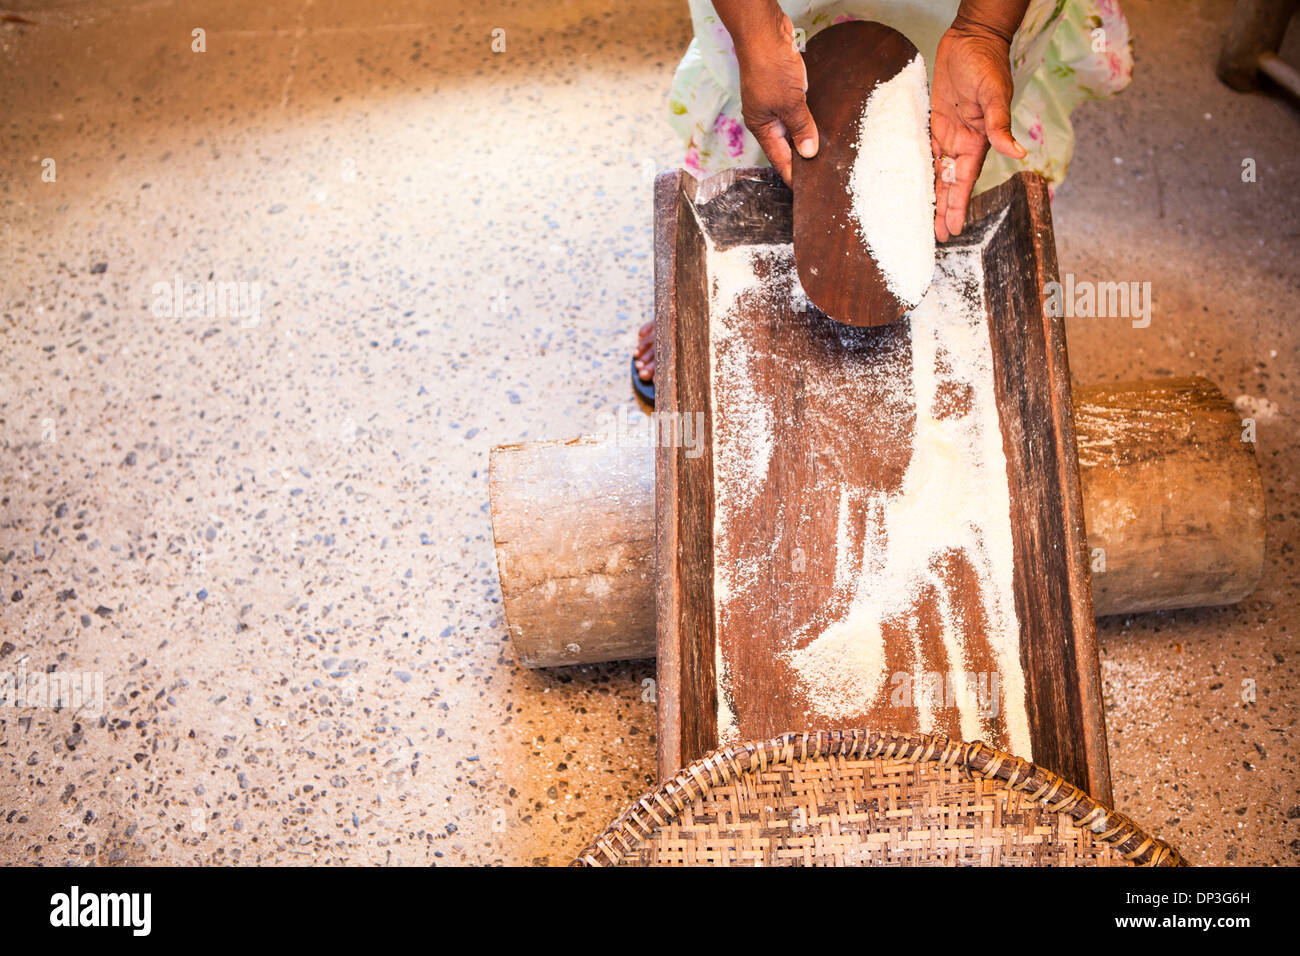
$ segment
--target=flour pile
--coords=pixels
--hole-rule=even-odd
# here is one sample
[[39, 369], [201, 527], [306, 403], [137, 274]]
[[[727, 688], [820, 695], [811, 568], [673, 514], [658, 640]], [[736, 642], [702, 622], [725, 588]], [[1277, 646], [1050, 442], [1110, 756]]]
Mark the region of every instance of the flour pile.
[[850, 174], [849, 188], [853, 215], [865, 244], [885, 276], [890, 291], [910, 309], [918, 305], [929, 286], [935, 266], [935, 196], [929, 130], [929, 96], [924, 59], [918, 54], [898, 75], [876, 86], [867, 101], [860, 122], [856, 162]]

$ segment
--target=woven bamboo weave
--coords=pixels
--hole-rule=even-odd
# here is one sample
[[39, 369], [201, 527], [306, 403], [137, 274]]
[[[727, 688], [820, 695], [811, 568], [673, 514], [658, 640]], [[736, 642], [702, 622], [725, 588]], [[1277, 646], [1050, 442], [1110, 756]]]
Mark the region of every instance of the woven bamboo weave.
[[946, 737], [858, 731], [795, 734], [723, 748], [693, 763], [633, 804], [573, 862], [578, 866], [768, 866], [923, 865], [1072, 866], [1185, 865], [1177, 851], [1059, 777], [1031, 763], [981, 744], [950, 741]]

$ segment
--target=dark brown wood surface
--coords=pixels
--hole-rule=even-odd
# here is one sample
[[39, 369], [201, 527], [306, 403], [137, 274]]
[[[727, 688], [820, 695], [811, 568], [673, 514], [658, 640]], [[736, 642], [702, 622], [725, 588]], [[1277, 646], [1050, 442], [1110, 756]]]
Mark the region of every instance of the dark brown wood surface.
[[804, 159], [795, 151], [793, 160], [794, 222], [793, 244], [801, 285], [814, 304], [837, 321], [856, 326], [876, 326], [892, 323], [903, 315], [907, 307], [890, 291], [884, 275], [868, 251], [852, 213], [849, 180], [857, 155], [856, 145], [864, 106], [875, 86], [894, 77], [917, 56], [917, 48], [900, 32], [876, 22], [857, 20], [831, 26], [808, 40], [804, 57], [808, 75], [807, 103], [818, 130], [820, 151], [811, 159]]
[[985, 292], [1012, 507], [1017, 614], [1021, 624], [1021, 656], [1026, 680], [1034, 760], [1084, 787], [1105, 803], [1112, 799], [1083, 510], [1072, 411], [1070, 378], [1062, 319], [1044, 314], [1045, 285], [1059, 280], [1047, 184], [1040, 176], [1022, 173], [972, 200], [967, 220], [977, 222], [1004, 208], [1007, 216], [985, 247]]
[[[656, 560], [658, 744], [660, 767], [680, 768], [685, 760], [705, 752], [716, 737], [716, 689], [714, 671], [713, 562], [711, 525], [713, 509], [711, 454], [689, 459], [683, 449], [659, 447], [656, 453]], [[693, 209], [697, 180], [681, 171], [660, 173], [655, 184], [656, 411], [670, 416], [681, 410], [708, 410], [707, 323], [700, 320], [707, 312], [704, 236]], [[727, 174], [728, 187], [741, 179], [732, 171]], [[717, 209], [734, 208], [735, 204], [724, 198]], [[698, 373], [702, 355], [706, 372], [702, 379]]]
[[[741, 296], [740, 313], [755, 360], [751, 400], [778, 410], [768, 479], [748, 506], [716, 493], [712, 452], [688, 459], [682, 449], [660, 448], [656, 458], [660, 772], [666, 776], [717, 744], [715, 653], [726, 662], [739, 737], [762, 738], [807, 727], [807, 710], [791, 691], [795, 678], [783, 657], [793, 633], [832, 617], [838, 504], [818, 489], [849, 485], [886, 492], [897, 488], [908, 462], [915, 408], [886, 387], [898, 377], [882, 375], [875, 395], [870, 374], [856, 374], [876, 363], [907, 361], [909, 336], [903, 325], [848, 329], [814, 310], [799, 313], [790, 301]], [[1034, 759], [1107, 800], [1110, 790], [1068, 377], [1060, 323], [1041, 314], [1042, 288], [1057, 273], [1046, 191], [1042, 178], [1023, 174], [972, 203], [971, 225], [958, 242], [983, 246], [989, 329], [994, 348], [997, 401], [1011, 492], [1015, 599]], [[731, 189], [744, 189], [749, 245], [768, 246], [790, 242], [781, 211], [791, 195], [768, 170], [729, 172], [726, 185], [668, 173], [656, 188], [656, 331], [659, 412], [704, 411], [709, 432], [740, 427], [734, 391], [711, 395], [707, 239], [716, 232], [734, 244], [742, 240], [725, 211]], [[886, 622], [889, 671], [944, 663], [938, 639], [937, 595], [921, 594], [910, 618]], [[714, 561], [758, 569], [757, 600], [713, 602]], [[942, 584], [959, 605], [974, 591], [973, 571], [958, 552], [942, 561]], [[873, 706], [831, 727], [881, 726], [905, 732], [914, 716]], [[814, 381], [820, 387], [853, 386], [854, 399], [827, 410], [805, 388]], [[733, 536], [731, 551], [719, 555], [713, 536], [715, 507], [746, 533]], [[978, 613], [966, 614], [971, 659], [979, 664], [985, 651]], [[953, 714], [938, 713], [930, 730], [953, 732]]]

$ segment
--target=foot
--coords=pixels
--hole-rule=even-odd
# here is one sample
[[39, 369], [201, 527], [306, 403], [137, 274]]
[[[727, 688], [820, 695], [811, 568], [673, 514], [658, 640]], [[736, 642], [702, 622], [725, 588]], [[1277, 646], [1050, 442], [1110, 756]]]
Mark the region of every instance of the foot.
[[635, 365], [641, 380], [648, 383], [654, 381], [655, 353], [655, 331], [654, 322], [650, 321], [640, 328], [637, 348], [634, 353]]

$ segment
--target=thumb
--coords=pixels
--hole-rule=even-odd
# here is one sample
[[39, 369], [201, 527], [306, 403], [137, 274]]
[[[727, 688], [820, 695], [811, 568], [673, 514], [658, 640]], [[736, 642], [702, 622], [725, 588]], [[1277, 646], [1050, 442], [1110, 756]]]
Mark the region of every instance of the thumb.
[[819, 137], [815, 123], [807, 107], [805, 99], [801, 96], [797, 104], [788, 110], [782, 118], [790, 138], [800, 155], [806, 159], [810, 159], [816, 155], [819, 149]]
[[1011, 119], [1008, 98], [1003, 92], [999, 91], [982, 100], [980, 104], [984, 119], [986, 136], [991, 146], [1000, 153], [1013, 159], [1020, 159], [1027, 155], [1027, 151], [1014, 137], [1011, 130]]

